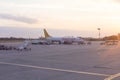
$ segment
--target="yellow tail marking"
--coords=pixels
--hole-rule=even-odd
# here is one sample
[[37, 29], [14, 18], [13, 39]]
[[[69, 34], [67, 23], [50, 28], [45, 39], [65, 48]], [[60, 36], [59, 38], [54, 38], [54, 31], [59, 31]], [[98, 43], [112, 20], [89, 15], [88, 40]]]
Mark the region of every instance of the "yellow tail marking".
[[46, 29], [44, 29], [44, 32], [45, 38], [51, 37], [48, 33]]

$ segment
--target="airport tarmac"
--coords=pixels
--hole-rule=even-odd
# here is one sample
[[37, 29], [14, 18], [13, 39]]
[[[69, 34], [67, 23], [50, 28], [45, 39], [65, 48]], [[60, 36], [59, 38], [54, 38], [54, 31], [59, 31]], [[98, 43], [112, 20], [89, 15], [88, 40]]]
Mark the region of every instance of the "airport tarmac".
[[[100, 45], [100, 42], [92, 42], [92, 44], [90, 45], [46, 45], [32, 45], [30, 46], [32, 50], [30, 51], [18, 51], [12, 50], [8, 51], [2, 50], [0, 52], [0, 80], [120, 80], [120, 43], [117, 45]], [[19, 45], [19, 43], [16, 43], [12, 44], [12, 43], [8, 45]]]

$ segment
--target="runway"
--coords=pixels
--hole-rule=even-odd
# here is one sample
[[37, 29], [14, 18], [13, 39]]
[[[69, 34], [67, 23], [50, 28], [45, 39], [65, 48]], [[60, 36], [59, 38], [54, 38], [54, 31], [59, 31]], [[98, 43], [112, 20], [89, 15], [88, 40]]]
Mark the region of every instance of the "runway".
[[[33, 45], [29, 46], [33, 49], [30, 51], [17, 51], [13, 50], [9, 51], [0, 51], [0, 80], [120, 80], [120, 58], [119, 60], [120, 54], [120, 44], [116, 45], [112, 45], [108, 46], [104, 45], [100, 45], [100, 42], [92, 42], [92, 45]], [[18, 45], [20, 43], [13, 43], [15, 44], [14, 45]], [[12, 45], [13, 45], [13, 44], [9, 44]]]

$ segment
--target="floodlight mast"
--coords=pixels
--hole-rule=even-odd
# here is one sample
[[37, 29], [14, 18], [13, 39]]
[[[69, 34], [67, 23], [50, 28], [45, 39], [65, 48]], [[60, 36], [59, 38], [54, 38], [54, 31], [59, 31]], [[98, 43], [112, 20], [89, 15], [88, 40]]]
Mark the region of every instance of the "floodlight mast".
[[98, 32], [98, 37], [100, 40], [101, 32], [101, 28], [97, 28]]

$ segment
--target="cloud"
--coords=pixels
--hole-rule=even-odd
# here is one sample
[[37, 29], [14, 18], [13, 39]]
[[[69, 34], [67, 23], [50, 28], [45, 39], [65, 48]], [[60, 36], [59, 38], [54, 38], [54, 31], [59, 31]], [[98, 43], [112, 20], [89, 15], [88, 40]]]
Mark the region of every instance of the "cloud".
[[17, 16], [9, 14], [0, 14], [0, 19], [4, 19], [16, 21], [30, 24], [35, 23], [37, 23], [39, 21], [36, 19], [22, 16]]
[[[19, 27], [17, 26], [0, 26], [0, 37], [16, 37], [20, 38], [18, 37], [27, 38], [37, 38], [41, 36], [39, 35], [43, 35], [40, 33], [41, 28], [32, 28], [20, 26]], [[32, 33], [32, 34], [31, 35], [31, 33]]]

